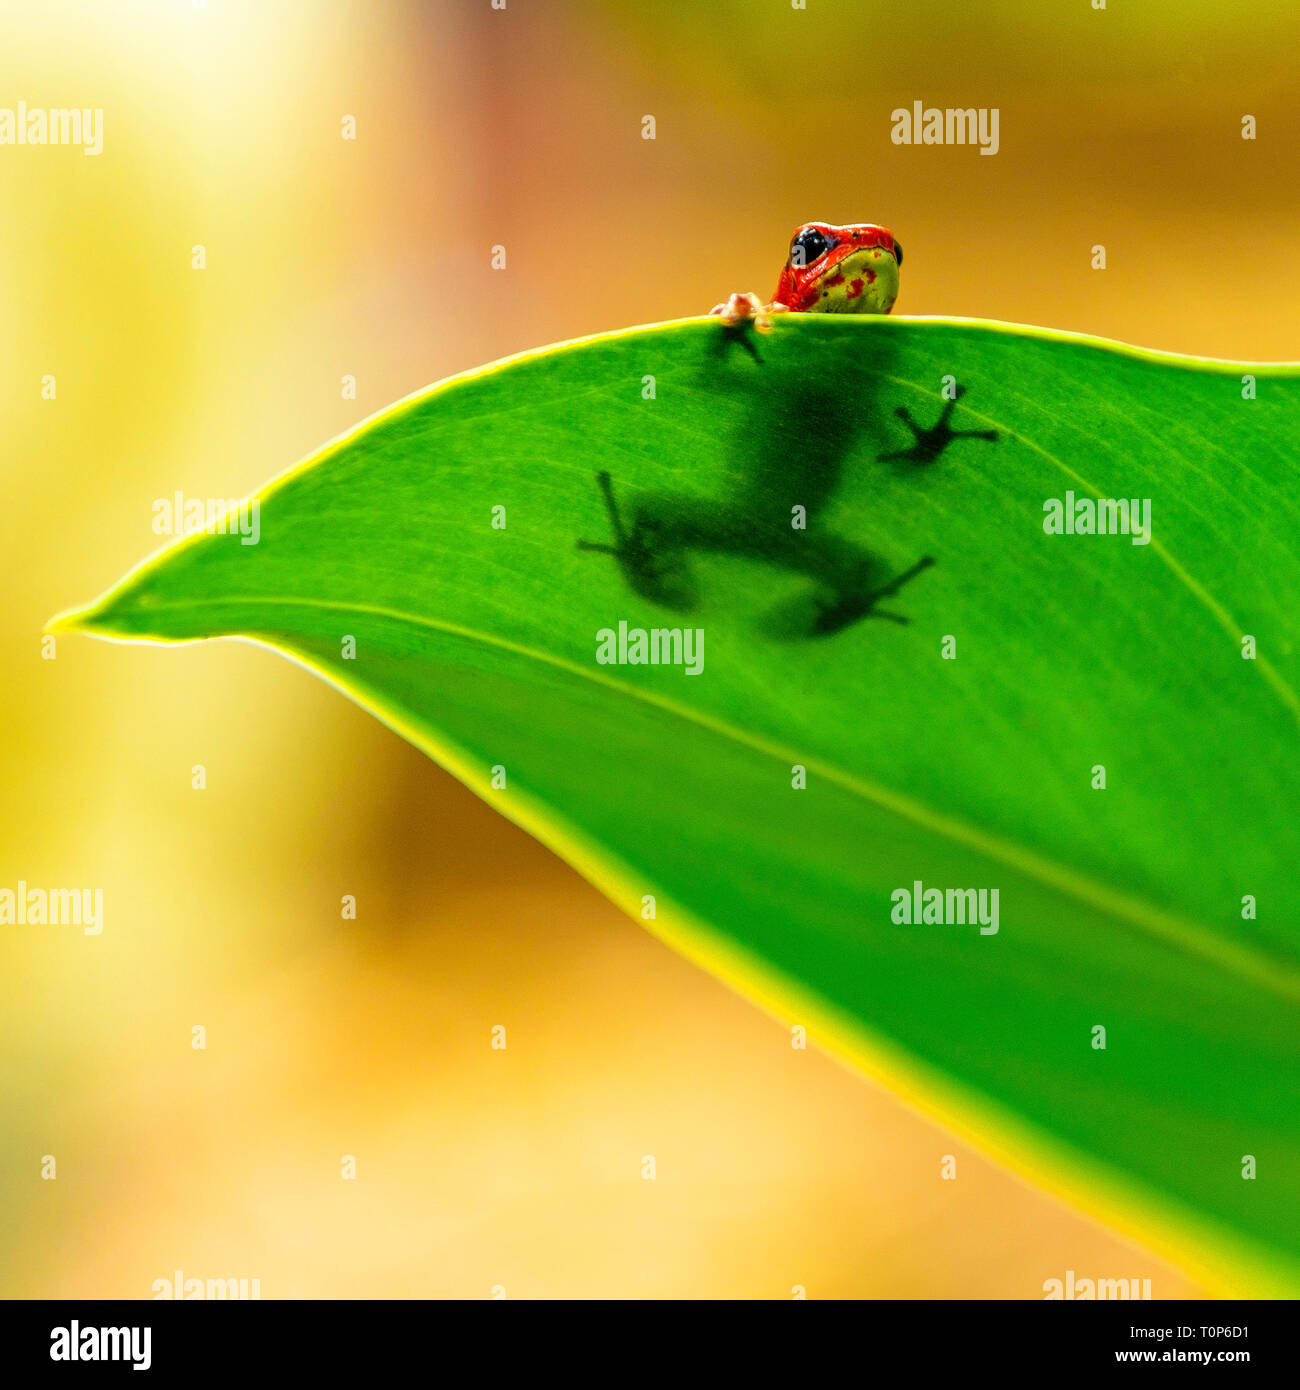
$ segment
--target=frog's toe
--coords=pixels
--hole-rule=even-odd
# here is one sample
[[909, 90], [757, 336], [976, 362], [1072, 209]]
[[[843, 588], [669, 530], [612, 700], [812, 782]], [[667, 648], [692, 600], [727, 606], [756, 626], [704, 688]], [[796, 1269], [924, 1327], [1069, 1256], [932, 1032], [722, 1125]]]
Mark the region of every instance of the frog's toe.
[[755, 317], [754, 322], [756, 330], [763, 333], [769, 332], [773, 329], [772, 315], [783, 314], [791, 312], [790, 307], [779, 301], [774, 301], [762, 309]]
[[711, 315], [720, 316], [727, 327], [734, 328], [748, 321], [753, 321], [756, 327], [762, 330], [771, 325], [762, 303], [755, 293], [732, 293], [725, 302], [718, 305], [711, 311]]

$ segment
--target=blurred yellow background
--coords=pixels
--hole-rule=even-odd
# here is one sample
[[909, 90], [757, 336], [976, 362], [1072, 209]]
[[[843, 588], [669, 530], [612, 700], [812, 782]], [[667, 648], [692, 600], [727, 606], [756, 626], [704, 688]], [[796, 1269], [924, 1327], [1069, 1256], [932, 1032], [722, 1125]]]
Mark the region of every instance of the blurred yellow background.
[[[1295, 5], [1224, 7], [1215, 1], [931, 3], [633, 0], [387, 1], [4, 0], [0, 5], [0, 105], [103, 107], [104, 152], [0, 145], [0, 404], [3, 408], [0, 885], [102, 886], [106, 928], [0, 926], [7, 999], [0, 1017], [0, 1295], [145, 1297], [171, 1273], [259, 1278], [263, 1296], [751, 1296], [1038, 1297], [1053, 1276], [1151, 1277], [1157, 1298], [1200, 1292], [1186, 1276], [1021, 1182], [821, 1053], [791, 1051], [788, 1030], [667, 951], [562, 864], [338, 694], [265, 651], [229, 641], [167, 649], [59, 637], [55, 660], [42, 659], [41, 627], [56, 610], [91, 599], [155, 546], [154, 499], [243, 495], [349, 425], [429, 381], [550, 340], [705, 311], [732, 289], [771, 294], [791, 230], [804, 219], [885, 221], [907, 248], [899, 312], [979, 315], [1084, 330], [1178, 352], [1266, 359], [1300, 358]], [[891, 145], [889, 111], [912, 104], [999, 107], [1001, 151]]]

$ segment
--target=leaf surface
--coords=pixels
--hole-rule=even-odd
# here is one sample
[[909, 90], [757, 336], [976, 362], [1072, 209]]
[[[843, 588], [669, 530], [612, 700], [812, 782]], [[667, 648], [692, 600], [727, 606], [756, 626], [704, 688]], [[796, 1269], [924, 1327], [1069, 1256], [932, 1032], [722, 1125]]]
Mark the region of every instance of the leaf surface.
[[[1300, 1287], [1300, 969], [1298, 916], [1300, 368], [1174, 359], [1063, 334], [960, 320], [860, 319], [787, 316], [759, 340], [695, 319], [560, 345], [439, 384], [389, 409], [274, 482], [260, 495], [258, 544], [228, 533], [190, 537], [134, 571], [100, 601], [57, 624], [108, 636], [178, 641], [235, 634], [273, 645], [336, 684], [565, 856], [621, 905], [681, 950], [1013, 1165], [1160, 1249], [1224, 1290], [1272, 1292]], [[601, 630], [702, 631], [702, 667], [598, 662]], [[1128, 535], [1048, 534], [1045, 502], [1148, 501], [1150, 544]], [[922, 887], [998, 890], [998, 928], [893, 920]], [[926, 434], [942, 420], [967, 438]]]

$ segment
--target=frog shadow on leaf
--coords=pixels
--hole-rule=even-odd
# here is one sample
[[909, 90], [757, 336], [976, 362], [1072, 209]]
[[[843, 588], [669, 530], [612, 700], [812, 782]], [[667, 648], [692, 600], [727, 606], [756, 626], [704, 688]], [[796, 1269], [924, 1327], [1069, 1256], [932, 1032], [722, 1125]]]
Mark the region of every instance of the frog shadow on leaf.
[[[925, 467], [939, 457], [950, 440], [968, 434], [997, 439], [993, 432], [961, 432], [948, 428], [955, 401], [947, 401], [935, 427], [919, 427], [902, 405], [887, 415], [881, 408], [881, 382], [887, 378], [894, 345], [882, 335], [871, 335], [850, 369], [823, 374], [785, 370], [765, 360], [745, 326], [720, 332], [705, 371], [714, 384], [720, 371], [744, 371], [755, 376], [743, 427], [735, 430], [725, 475], [725, 495], [704, 497], [649, 492], [619, 499], [614, 479], [605, 470], [595, 475], [612, 531], [612, 543], [577, 540], [578, 549], [613, 556], [628, 586], [643, 598], [683, 615], [699, 608], [702, 598], [694, 554], [737, 556], [809, 579], [805, 592], [768, 610], [760, 624], [771, 636], [795, 640], [829, 636], [867, 617], [906, 625], [907, 616], [882, 606], [935, 562], [926, 554], [901, 571], [892, 571], [883, 558], [831, 527], [824, 514], [843, 486], [851, 457]], [[901, 419], [912, 433], [911, 448], [898, 449], [899, 437], [891, 416]], [[864, 436], [877, 447], [869, 452], [858, 447]]]

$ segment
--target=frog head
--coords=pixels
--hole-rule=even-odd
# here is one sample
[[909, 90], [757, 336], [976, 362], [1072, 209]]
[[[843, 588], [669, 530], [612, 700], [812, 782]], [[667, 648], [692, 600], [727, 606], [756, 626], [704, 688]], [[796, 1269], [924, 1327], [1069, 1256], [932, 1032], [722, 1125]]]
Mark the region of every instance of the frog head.
[[811, 221], [798, 228], [791, 241], [790, 254], [783, 269], [773, 299], [795, 312], [819, 312], [889, 314], [898, 293], [902, 251], [889, 229], [873, 224], [834, 225]]

